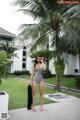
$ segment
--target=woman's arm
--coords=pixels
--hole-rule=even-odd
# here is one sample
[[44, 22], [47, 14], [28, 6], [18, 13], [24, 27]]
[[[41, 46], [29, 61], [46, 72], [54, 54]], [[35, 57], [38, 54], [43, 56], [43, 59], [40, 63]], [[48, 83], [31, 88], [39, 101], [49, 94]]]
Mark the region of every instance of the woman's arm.
[[34, 64], [32, 67], [32, 71], [31, 75], [30, 80], [32, 80], [34, 75]]
[[41, 63], [42, 61], [42, 66], [43, 70], [46, 70], [46, 66], [42, 58]]

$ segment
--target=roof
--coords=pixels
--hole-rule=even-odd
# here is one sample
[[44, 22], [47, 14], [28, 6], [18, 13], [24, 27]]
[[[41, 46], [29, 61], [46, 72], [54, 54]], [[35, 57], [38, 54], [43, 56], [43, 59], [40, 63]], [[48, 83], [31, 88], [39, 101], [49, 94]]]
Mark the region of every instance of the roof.
[[11, 33], [4, 29], [0, 27], [0, 36], [2, 36], [14, 38], [16, 35]]

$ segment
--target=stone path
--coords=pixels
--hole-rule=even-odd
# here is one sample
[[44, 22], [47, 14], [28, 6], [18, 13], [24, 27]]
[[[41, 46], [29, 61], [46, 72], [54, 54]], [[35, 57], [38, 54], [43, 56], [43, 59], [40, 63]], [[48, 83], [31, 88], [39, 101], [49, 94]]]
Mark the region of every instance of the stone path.
[[40, 111], [39, 108], [41, 106], [36, 106], [36, 110], [38, 111], [34, 112], [30, 110], [29, 111], [25, 108], [13, 110], [9, 111], [10, 119], [11, 120], [80, 120], [80, 99], [75, 97], [70, 97], [65, 100], [60, 102], [58, 102], [49, 104], [45, 105], [44, 104], [45, 111]]

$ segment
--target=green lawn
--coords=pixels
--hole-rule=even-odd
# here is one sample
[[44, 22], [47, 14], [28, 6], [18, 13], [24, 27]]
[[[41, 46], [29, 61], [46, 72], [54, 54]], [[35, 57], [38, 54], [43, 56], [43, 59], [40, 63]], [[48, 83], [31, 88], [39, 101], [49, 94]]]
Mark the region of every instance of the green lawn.
[[[75, 88], [75, 78], [69, 78], [63, 77], [61, 81], [61, 85], [69, 88]], [[50, 78], [44, 80], [46, 84], [47, 83], [52, 84], [56, 84], [56, 78], [54, 77]], [[67, 94], [80, 98], [80, 93], [70, 92], [72, 91], [67, 91]]]
[[[69, 88], [75, 88], [75, 79], [73, 78], [69, 78], [63, 77], [61, 81], [61, 85]], [[54, 84], [56, 84], [56, 77], [51, 77], [53, 78], [45, 79], [45, 83]]]
[[[0, 85], [0, 90], [6, 91], [9, 95], [10, 99], [9, 100], [9, 109], [13, 109], [26, 107], [27, 101], [27, 80], [29, 77], [22, 78], [18, 78], [14, 76], [10, 77], [6, 78], [8, 79], [3, 79], [2, 81], [2, 85]], [[38, 104], [39, 106], [40, 102], [39, 96], [40, 98], [39, 93], [39, 89], [37, 89], [36, 100], [35, 102], [37, 106]], [[55, 91], [51, 89], [45, 87], [44, 89], [44, 93], [52, 93]], [[44, 99], [44, 104], [50, 103], [54, 101], [52, 101], [47, 99]]]
[[[27, 106], [27, 80], [29, 80], [29, 76], [25, 77], [27, 76], [10, 76], [6, 79], [3, 79], [2, 81], [2, 85], [0, 85], [0, 90], [5, 91], [9, 94], [10, 99], [9, 100], [9, 109], [13, 109], [22, 108]], [[73, 88], [75, 87], [75, 82], [74, 78], [63, 78], [62, 83], [63, 86], [65, 86]], [[56, 91], [50, 88], [44, 87], [44, 94], [47, 94], [56, 92]], [[56, 83], [56, 79], [54, 78], [48, 78], [50, 79], [45, 79], [44, 81], [51, 84], [55, 84]], [[38, 104], [39, 106], [40, 102], [39, 89], [37, 89], [36, 100], [35, 102], [37, 106]], [[44, 99], [44, 104], [51, 103], [55, 101], [47, 100], [49, 99]], [[70, 93], [68, 94], [70, 94], [77, 97], [80, 97], [80, 94]]]

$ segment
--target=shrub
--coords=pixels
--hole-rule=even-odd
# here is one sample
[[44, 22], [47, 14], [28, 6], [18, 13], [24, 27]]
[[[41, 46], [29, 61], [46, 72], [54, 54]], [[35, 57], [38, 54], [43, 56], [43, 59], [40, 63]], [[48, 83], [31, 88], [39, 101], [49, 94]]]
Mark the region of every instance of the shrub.
[[30, 74], [29, 71], [15, 71], [14, 74], [17, 75], [24, 75], [28, 74], [29, 75]]
[[43, 78], [48, 78], [52, 77], [52, 76], [51, 72], [47, 69], [48, 70], [43, 71]]
[[0, 51], [0, 85], [2, 82], [1, 78], [2, 76], [6, 71], [6, 69], [5, 69], [7, 64], [9, 63], [7, 59], [8, 57], [6, 52], [4, 51]]
[[80, 89], [80, 76], [76, 76], [75, 79], [76, 80], [75, 83], [77, 89]]
[[41, 51], [37, 51], [33, 53], [32, 53], [30, 57], [34, 58], [40, 56], [40, 57], [44, 57], [48, 59], [52, 59], [50, 58], [55, 57], [55, 51], [47, 50], [39, 50]]

